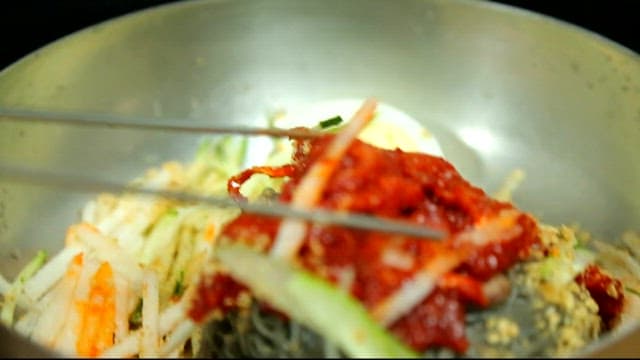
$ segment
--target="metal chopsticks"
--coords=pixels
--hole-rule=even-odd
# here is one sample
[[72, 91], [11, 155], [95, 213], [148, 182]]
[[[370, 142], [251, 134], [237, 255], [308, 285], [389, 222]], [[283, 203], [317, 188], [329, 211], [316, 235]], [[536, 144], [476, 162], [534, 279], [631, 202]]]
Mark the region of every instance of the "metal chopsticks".
[[237, 207], [246, 212], [269, 216], [297, 218], [315, 223], [339, 225], [347, 227], [436, 240], [445, 237], [442, 232], [412, 223], [375, 217], [367, 215], [318, 209], [306, 210], [294, 208], [283, 202], [253, 202], [237, 201], [229, 197], [215, 196], [206, 196], [189, 193], [138, 187], [82, 176], [72, 175], [34, 169], [26, 167], [5, 165], [0, 164], [0, 178], [6, 178], [13, 181], [32, 184], [68, 188], [79, 191], [99, 192], [130, 193], [158, 196], [185, 202], [197, 202], [219, 207]]
[[199, 122], [198, 119], [188, 118], [155, 118], [122, 116], [111, 114], [51, 111], [44, 111], [14, 108], [6, 108], [0, 107], [0, 121], [14, 121], [19, 118], [23, 121], [36, 122], [47, 124], [58, 124], [91, 127], [112, 128], [164, 131], [215, 134], [235, 134], [251, 136], [261, 136], [288, 137], [304, 139], [322, 136], [321, 132], [303, 129], [286, 129], [240, 126], [209, 126], [183, 125], [188, 123]]

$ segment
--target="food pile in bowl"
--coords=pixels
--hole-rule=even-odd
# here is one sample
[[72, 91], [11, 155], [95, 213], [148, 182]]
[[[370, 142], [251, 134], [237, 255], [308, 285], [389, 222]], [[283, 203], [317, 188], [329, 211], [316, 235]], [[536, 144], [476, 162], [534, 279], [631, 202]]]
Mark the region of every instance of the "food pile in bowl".
[[442, 151], [434, 135], [399, 109], [372, 99], [321, 102], [302, 114], [276, 114], [270, 118], [271, 126], [325, 132], [319, 137], [269, 140], [228, 136], [205, 139], [190, 163], [168, 162], [147, 170], [131, 183], [139, 187], [189, 192], [204, 195], [228, 195], [240, 202], [283, 202], [300, 209], [321, 209], [370, 215], [431, 228], [446, 234], [442, 239], [423, 238], [245, 213], [238, 208], [220, 208], [135, 194], [101, 194], [83, 207], [79, 221], [69, 226], [61, 252], [54, 254], [38, 253], [14, 279], [0, 278], [2, 296], [1, 322], [34, 341], [67, 356], [100, 357], [304, 357], [308, 356], [385, 357], [551, 357], [573, 355], [588, 345], [638, 319], [640, 287], [640, 237], [629, 231], [617, 242], [605, 242], [589, 237], [588, 229], [544, 223], [510, 200], [524, 174], [517, 169], [501, 188], [489, 193], [464, 179]]

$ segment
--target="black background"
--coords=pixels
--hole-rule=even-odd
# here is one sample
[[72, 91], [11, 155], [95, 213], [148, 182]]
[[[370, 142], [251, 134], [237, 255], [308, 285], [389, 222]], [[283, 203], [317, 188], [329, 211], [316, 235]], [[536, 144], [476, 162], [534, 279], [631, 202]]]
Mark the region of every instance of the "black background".
[[[15, 0], [11, 1], [3, 1], [0, 18], [0, 33], [4, 39], [0, 44], [0, 70], [29, 53], [63, 36], [105, 20], [137, 10], [174, 1], [166, 0]], [[636, 0], [615, 0], [591, 2], [586, 1], [550, 0], [517, 1], [513, 0], [497, 0], [497, 2], [513, 5], [557, 18], [596, 32], [635, 51], [640, 54], [640, 19], [634, 5], [640, 3]]]

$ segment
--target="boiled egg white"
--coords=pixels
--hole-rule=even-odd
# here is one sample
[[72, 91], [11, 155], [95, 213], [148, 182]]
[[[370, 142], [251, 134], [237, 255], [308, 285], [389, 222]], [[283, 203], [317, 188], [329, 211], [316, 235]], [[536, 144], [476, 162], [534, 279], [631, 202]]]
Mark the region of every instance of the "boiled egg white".
[[[388, 104], [379, 102], [374, 117], [357, 136], [360, 140], [381, 148], [392, 150], [397, 148], [406, 152], [420, 152], [443, 157], [443, 153], [439, 143], [430, 131], [419, 122], [400, 110]], [[301, 104], [297, 106], [288, 106], [285, 111], [280, 111], [278, 116], [273, 116], [271, 125], [277, 128], [287, 129], [297, 127], [315, 128], [321, 121], [340, 116], [345, 122], [349, 121], [362, 104], [365, 99], [335, 99], [309, 104]], [[284, 138], [275, 139], [266, 137], [254, 137], [249, 139], [244, 167], [259, 166], [280, 166], [291, 162], [293, 147], [290, 141]], [[257, 174], [243, 184], [242, 193], [249, 198], [256, 198], [265, 187], [277, 188], [278, 180], [271, 179], [265, 175]]]
[[[392, 150], [397, 148], [407, 152], [421, 152], [443, 157], [442, 149], [432, 133], [416, 120], [400, 110], [388, 104], [381, 102], [378, 105], [375, 117], [361, 132], [357, 138], [363, 141], [382, 148]], [[279, 128], [291, 128], [296, 126], [315, 127], [321, 121], [340, 115], [345, 122], [349, 120], [363, 103], [364, 99], [337, 99], [315, 103], [298, 108], [290, 109], [285, 114], [274, 121], [274, 125]]]
[[[443, 157], [444, 155], [440, 145], [432, 133], [423, 125], [415, 119], [397, 108], [379, 101], [375, 116], [359, 134], [358, 139], [381, 148], [393, 150], [397, 148], [407, 152], [420, 152]], [[348, 122], [362, 104], [365, 99], [332, 99], [309, 104], [303, 104], [288, 107], [272, 118], [272, 126], [284, 129], [302, 126], [312, 128], [317, 126], [321, 121], [338, 116]], [[260, 137], [250, 139], [247, 150], [245, 166], [269, 165], [276, 166], [290, 162], [293, 149], [291, 143], [286, 139], [275, 139]]]

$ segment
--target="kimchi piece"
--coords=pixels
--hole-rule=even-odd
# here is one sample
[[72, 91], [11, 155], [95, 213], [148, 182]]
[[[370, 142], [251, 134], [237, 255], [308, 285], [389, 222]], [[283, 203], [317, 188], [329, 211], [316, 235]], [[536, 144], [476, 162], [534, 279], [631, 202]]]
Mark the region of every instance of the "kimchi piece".
[[[424, 154], [382, 149], [355, 139], [340, 159], [324, 188], [316, 205], [319, 208], [350, 212], [403, 221], [439, 230], [446, 234], [444, 239], [434, 240], [319, 224], [307, 224], [303, 242], [293, 260], [306, 269], [330, 281], [349, 292], [392, 332], [418, 352], [437, 347], [446, 347], [463, 354], [469, 345], [465, 333], [465, 313], [470, 306], [485, 307], [492, 301], [484, 286], [526, 256], [539, 241], [537, 224], [532, 216], [515, 208], [512, 204], [495, 200], [463, 178], [450, 163], [440, 157]], [[292, 163], [282, 167], [258, 167], [249, 169], [229, 179], [228, 188], [232, 196], [241, 198], [241, 184], [256, 173], [287, 178], [277, 198], [283, 202], [290, 202], [302, 178], [316, 161], [322, 161], [322, 155], [335, 136], [329, 134], [312, 140], [293, 140], [295, 149]], [[243, 213], [222, 230], [220, 241], [240, 242], [268, 253], [278, 233], [281, 219], [258, 215]], [[199, 295], [195, 299], [189, 315], [196, 321], [201, 321], [213, 310], [223, 310], [220, 304], [232, 304], [242, 287], [216, 285], [213, 278], [204, 278], [199, 285]], [[219, 284], [221, 275], [215, 274]]]

